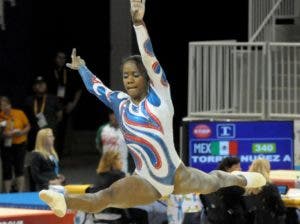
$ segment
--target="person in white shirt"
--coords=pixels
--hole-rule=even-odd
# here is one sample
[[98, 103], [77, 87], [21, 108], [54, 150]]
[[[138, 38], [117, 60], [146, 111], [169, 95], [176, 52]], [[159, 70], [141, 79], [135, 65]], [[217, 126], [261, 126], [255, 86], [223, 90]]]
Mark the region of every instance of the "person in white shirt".
[[124, 173], [128, 173], [128, 151], [126, 143], [114, 113], [112, 112], [113, 111], [109, 112], [109, 121], [107, 124], [103, 125], [98, 128], [95, 141], [96, 143], [96, 147], [99, 151], [100, 155], [102, 155], [109, 150], [117, 150], [120, 152], [123, 164], [122, 170]]

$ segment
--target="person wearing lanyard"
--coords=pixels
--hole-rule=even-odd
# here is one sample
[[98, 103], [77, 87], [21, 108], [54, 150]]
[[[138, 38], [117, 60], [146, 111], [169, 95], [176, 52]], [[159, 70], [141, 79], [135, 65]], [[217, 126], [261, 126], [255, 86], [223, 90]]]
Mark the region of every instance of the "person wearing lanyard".
[[60, 157], [64, 154], [63, 152], [65, 149], [65, 137], [68, 130], [68, 124], [72, 115], [72, 113], [77, 106], [79, 101], [81, 97], [81, 93], [82, 93], [80, 80], [73, 72], [73, 71], [66, 67], [66, 56], [64, 52], [58, 51], [55, 57], [55, 67], [51, 71], [46, 78], [48, 86], [48, 92], [58, 97], [60, 102], [63, 106], [63, 112], [64, 112], [62, 120], [58, 124], [58, 132], [56, 135], [56, 148], [58, 153]]
[[33, 87], [34, 95], [26, 98], [25, 103], [25, 110], [29, 117], [30, 123], [32, 124], [32, 128], [29, 133], [28, 150], [33, 151], [34, 147], [36, 135], [39, 130], [43, 128], [51, 128], [56, 136], [57, 126], [62, 119], [63, 114], [62, 109], [62, 105], [59, 101], [58, 97], [47, 93], [47, 85], [46, 81], [43, 76], [37, 76], [34, 81]]
[[14, 168], [14, 176], [16, 179], [17, 187], [19, 192], [24, 191], [25, 180], [24, 179], [24, 162], [26, 150], [27, 135], [30, 129], [30, 124], [27, 117], [23, 111], [12, 108], [10, 99], [6, 97], [1, 97], [0, 105], [1, 107], [0, 118], [0, 122], [5, 123], [5, 127], [3, 133], [4, 142], [3, 149], [1, 153], [3, 165], [3, 171], [4, 189], [6, 193], [9, 193], [11, 190], [13, 175], [12, 169]]

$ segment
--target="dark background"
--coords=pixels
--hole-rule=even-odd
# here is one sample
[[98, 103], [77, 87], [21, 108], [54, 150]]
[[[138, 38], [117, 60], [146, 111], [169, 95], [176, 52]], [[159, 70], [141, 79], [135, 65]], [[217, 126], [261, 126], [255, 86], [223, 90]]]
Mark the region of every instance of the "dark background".
[[[33, 77], [44, 73], [52, 66], [54, 54], [58, 50], [63, 50], [69, 55], [73, 47], [77, 48], [79, 53], [87, 62], [89, 68], [101, 78], [103, 82], [109, 85], [109, 60], [110, 48], [109, 25], [109, 0], [94, 1], [90, 0], [81, 1], [61, 0], [17, 0], [17, 6], [13, 8], [6, 6], [6, 31], [0, 31], [0, 95], [7, 95], [12, 98], [13, 102], [17, 107], [21, 105], [24, 98], [30, 91]], [[187, 115], [188, 46], [188, 41], [235, 39], [242, 42], [247, 40], [247, 0], [207, 1], [195, 0], [177, 1], [147, 0], [145, 21], [150, 35], [156, 55], [164, 69], [172, 89], [172, 96], [175, 108], [174, 128], [176, 140], [181, 119]], [[75, 112], [75, 128], [94, 130], [107, 119], [105, 107], [95, 97], [91, 96], [84, 90], [84, 94], [81, 100], [80, 105]]]

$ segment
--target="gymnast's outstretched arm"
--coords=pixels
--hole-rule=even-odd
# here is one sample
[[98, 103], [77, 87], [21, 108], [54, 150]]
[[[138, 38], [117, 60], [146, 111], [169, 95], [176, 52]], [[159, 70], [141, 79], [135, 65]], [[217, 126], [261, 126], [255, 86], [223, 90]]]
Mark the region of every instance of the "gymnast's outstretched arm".
[[131, 0], [131, 13], [137, 40], [138, 45], [141, 56], [149, 78], [153, 86], [165, 100], [171, 100], [170, 87], [163, 69], [160, 64], [154, 52], [152, 44], [145, 24], [143, 18], [145, 11], [145, 0]]
[[86, 67], [85, 62], [81, 57], [76, 55], [76, 49], [73, 49], [72, 52], [71, 57], [72, 61], [71, 63], [67, 63], [67, 67], [68, 67], [74, 70], [78, 70], [81, 77], [88, 91], [93, 94], [99, 99], [107, 106], [113, 109], [112, 101], [110, 99], [111, 94], [112, 95], [113, 91], [103, 84], [101, 80], [98, 78]]

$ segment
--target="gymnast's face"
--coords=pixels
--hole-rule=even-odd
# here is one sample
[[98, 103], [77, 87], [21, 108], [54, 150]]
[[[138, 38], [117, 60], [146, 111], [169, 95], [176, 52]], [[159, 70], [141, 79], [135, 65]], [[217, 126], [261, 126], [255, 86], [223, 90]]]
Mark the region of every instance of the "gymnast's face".
[[147, 93], [148, 84], [147, 81], [144, 76], [138, 68], [135, 62], [133, 61], [127, 61], [123, 66], [122, 70], [123, 74], [123, 82], [125, 89], [133, 102], [133, 103], [137, 104], [143, 100], [146, 97]]

